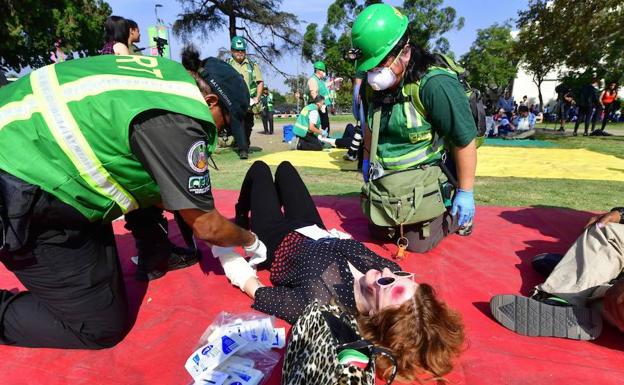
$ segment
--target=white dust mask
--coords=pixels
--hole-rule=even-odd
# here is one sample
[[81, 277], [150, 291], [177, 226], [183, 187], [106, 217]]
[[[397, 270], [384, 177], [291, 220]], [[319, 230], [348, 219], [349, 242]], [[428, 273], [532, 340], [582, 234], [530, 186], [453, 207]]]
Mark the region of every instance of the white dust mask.
[[397, 77], [390, 68], [386, 67], [380, 68], [375, 68], [371, 70], [367, 73], [367, 81], [374, 91], [380, 91], [385, 90], [389, 88], [396, 83]]

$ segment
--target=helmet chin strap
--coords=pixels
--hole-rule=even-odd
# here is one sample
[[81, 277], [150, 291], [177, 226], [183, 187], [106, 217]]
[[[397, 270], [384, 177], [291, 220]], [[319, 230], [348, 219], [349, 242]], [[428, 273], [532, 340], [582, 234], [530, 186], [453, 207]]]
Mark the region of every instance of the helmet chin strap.
[[[396, 76], [396, 80], [394, 84], [389, 88], [392, 89], [396, 88], [401, 82], [405, 74], [411, 55], [411, 47], [408, 40], [406, 44], [401, 50], [389, 68]], [[394, 68], [400, 68], [397, 72]]]

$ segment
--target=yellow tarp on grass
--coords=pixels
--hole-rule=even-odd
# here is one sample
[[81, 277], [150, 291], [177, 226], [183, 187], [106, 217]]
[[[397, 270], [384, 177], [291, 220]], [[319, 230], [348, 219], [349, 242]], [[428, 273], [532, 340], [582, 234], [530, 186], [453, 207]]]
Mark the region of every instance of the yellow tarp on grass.
[[261, 160], [270, 165], [278, 165], [283, 161], [288, 161], [296, 167], [309, 167], [338, 170], [346, 170], [355, 171], [357, 168], [357, 162], [352, 162], [344, 160], [342, 156], [346, 153], [346, 149], [333, 149], [321, 151], [304, 151], [292, 150], [268, 154], [256, 160]]
[[[494, 147], [485, 146], [478, 149], [478, 159], [477, 176], [570, 179], [624, 181], [624, 159], [583, 149], [528, 148]], [[258, 159], [272, 165], [277, 165], [282, 161], [288, 160], [296, 167], [311, 167], [338, 170], [355, 170], [357, 166], [356, 162], [349, 162], [342, 159], [347, 150], [333, 149], [329, 151], [287, 151], [268, 154]]]

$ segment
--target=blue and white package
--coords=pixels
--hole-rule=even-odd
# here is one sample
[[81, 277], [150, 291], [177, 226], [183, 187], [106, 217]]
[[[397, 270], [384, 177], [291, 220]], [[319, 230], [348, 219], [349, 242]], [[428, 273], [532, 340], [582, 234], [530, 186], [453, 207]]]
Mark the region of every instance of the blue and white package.
[[234, 354], [248, 343], [248, 341], [235, 334], [229, 335], [225, 333], [218, 333], [206, 344], [197, 349], [186, 361], [185, 367], [194, 379], [196, 381], [201, 378], [204, 373], [214, 369]]
[[228, 365], [224, 365], [219, 369], [230, 375], [229, 376], [224, 385], [255, 385], [259, 384], [262, 379], [264, 375], [261, 371], [251, 368], [240, 365], [234, 364], [230, 364]]
[[204, 372], [201, 377], [195, 381], [193, 385], [223, 385], [230, 376], [229, 374], [222, 372], [213, 370], [213, 371]]
[[220, 365], [218, 366], [216, 370], [218, 370], [222, 367], [226, 365], [234, 364], [250, 368], [254, 368], [255, 364], [254, 360], [247, 358], [237, 356], [239, 355], [235, 355], [230, 357]]
[[273, 342], [275, 339], [275, 330], [272, 321], [270, 317], [263, 317], [263, 318], [248, 320], [244, 321], [240, 319], [235, 320], [235, 322], [228, 325], [224, 326], [225, 334], [235, 334], [247, 340], [249, 343], [243, 351], [249, 351], [260, 348], [261, 349], [269, 349], [273, 346]]

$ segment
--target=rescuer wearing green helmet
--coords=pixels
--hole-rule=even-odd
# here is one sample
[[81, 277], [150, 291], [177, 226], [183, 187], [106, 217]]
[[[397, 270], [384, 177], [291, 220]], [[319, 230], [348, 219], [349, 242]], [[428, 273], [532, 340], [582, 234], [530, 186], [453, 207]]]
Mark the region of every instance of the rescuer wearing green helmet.
[[[379, 135], [374, 164], [370, 164], [370, 156], [366, 152], [363, 167], [366, 182], [384, 183], [378, 176], [395, 174], [399, 171], [422, 169], [428, 175], [438, 175], [441, 182], [438, 201], [445, 200], [450, 212], [442, 204], [441, 214], [424, 222], [398, 226], [394, 228], [371, 225], [372, 235], [408, 239], [408, 250], [423, 252], [434, 247], [448, 234], [461, 228], [469, 235], [475, 210], [473, 191], [477, 157], [475, 139], [477, 131], [465, 91], [458, 80], [456, 72], [451, 71], [440, 64], [438, 58], [416, 44], [409, 42], [408, 17], [392, 6], [385, 4], [374, 4], [364, 9], [354, 22], [351, 35], [357, 71], [366, 71], [367, 87], [363, 92], [369, 129], [365, 133], [366, 150], [370, 148], [372, 132], [377, 128]], [[427, 211], [430, 200], [425, 193], [408, 201], [414, 203], [415, 212]], [[413, 191], [423, 191], [423, 184], [418, 185], [418, 181], [405, 181], [416, 184]], [[455, 189], [444, 183], [447, 179], [455, 184]]]
[[254, 113], [251, 109], [258, 104], [263, 91], [263, 81], [259, 66], [246, 55], [247, 43], [243, 37], [235, 36], [231, 38], [231, 49], [232, 57], [227, 61], [243, 78], [248, 89], [250, 97], [250, 106], [245, 116], [243, 136], [232, 129], [237, 145], [240, 159], [247, 159], [250, 145], [250, 138], [254, 122]]
[[36, 69], [0, 91], [0, 193], [0, 260], [29, 291], [16, 292], [0, 289], [0, 344], [33, 347], [98, 349], [115, 346], [129, 329], [128, 304], [111, 222], [122, 215], [147, 207], [159, 206], [178, 213], [197, 238], [219, 246], [243, 246], [256, 260], [234, 266], [222, 260], [225, 273], [233, 282], [243, 282], [255, 275], [251, 265], [266, 259], [266, 248], [253, 233], [237, 226], [221, 215], [215, 208], [207, 161], [216, 144], [217, 130], [228, 123], [239, 124], [248, 108], [249, 97], [242, 79], [230, 65], [215, 58], [200, 60], [198, 51], [186, 48], [182, 55], [183, 65], [162, 57], [103, 55], [69, 61]]
[[329, 133], [330, 124], [329, 121], [329, 113], [328, 108], [330, 108], [333, 103], [330, 93], [330, 91], [325, 81], [327, 74], [326, 64], [322, 61], [317, 61], [313, 63], [314, 73], [307, 81], [306, 90], [306, 96], [311, 104], [318, 94], [319, 95], [323, 96], [325, 101], [323, 106], [319, 111], [321, 125], [321, 129]]

